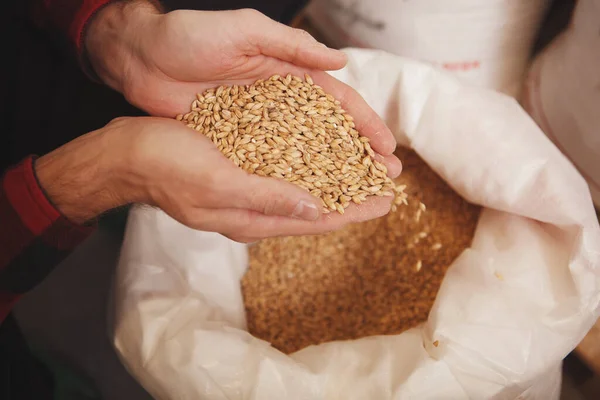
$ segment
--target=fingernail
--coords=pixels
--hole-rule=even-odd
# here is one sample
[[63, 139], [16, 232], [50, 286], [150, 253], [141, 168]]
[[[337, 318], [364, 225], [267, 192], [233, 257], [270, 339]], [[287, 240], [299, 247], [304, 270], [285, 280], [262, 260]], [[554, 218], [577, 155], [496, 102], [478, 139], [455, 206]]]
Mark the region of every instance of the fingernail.
[[318, 219], [320, 214], [316, 206], [312, 203], [302, 200], [296, 205], [291, 217], [310, 221], [314, 221]]

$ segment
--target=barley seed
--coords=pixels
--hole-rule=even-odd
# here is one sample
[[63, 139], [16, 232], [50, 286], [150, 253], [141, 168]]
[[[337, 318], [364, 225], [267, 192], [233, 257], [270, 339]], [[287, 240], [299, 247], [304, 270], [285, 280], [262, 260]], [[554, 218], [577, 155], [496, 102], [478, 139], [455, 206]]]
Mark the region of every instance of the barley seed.
[[328, 94], [306, 74], [304, 79], [291, 75], [283, 76], [275, 75], [265, 80], [259, 80], [251, 85], [221, 86], [196, 95], [188, 113], [177, 115], [176, 119], [209, 138], [227, 158], [247, 172], [262, 176], [279, 178], [295, 184], [321, 199], [324, 213], [335, 211], [342, 214], [351, 203], [360, 204], [370, 196], [395, 196], [393, 208], [407, 204], [407, 195], [387, 175], [387, 167], [374, 159], [375, 154], [370, 146], [368, 138], [360, 136], [351, 117], [332, 96]]

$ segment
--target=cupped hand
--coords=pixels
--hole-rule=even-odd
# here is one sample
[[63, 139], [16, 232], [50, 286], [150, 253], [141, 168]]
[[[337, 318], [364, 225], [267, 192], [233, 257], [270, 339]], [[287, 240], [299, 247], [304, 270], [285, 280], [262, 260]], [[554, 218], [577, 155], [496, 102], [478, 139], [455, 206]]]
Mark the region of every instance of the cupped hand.
[[360, 206], [351, 205], [343, 216], [337, 213], [321, 214], [321, 201], [300, 188], [282, 180], [249, 175], [223, 156], [208, 139], [178, 122], [169, 119], [146, 117], [117, 119], [104, 129], [113, 132], [113, 136], [133, 137], [133, 145], [120, 146], [113, 157], [123, 160], [128, 167], [127, 182], [120, 190], [125, 191], [135, 188], [136, 200], [159, 207], [176, 220], [194, 229], [217, 232], [240, 242], [252, 242], [266, 237], [279, 236], [318, 234], [336, 230], [349, 223], [377, 218], [387, 213], [390, 207], [391, 197], [372, 197]]
[[82, 136], [39, 158], [34, 165], [40, 184], [51, 201], [67, 218], [77, 223], [83, 223], [110, 209], [131, 203], [142, 203], [158, 207], [178, 221], [194, 229], [217, 232], [240, 242], [251, 242], [274, 236], [319, 234], [338, 229], [346, 224], [376, 218], [388, 212], [391, 199], [387, 197], [374, 197], [360, 206], [351, 205], [343, 216], [338, 214], [321, 214], [321, 201], [300, 188], [283, 180], [249, 175], [223, 156], [207, 138], [175, 120], [152, 117], [118, 118], [101, 129]]
[[381, 156], [380, 160], [388, 167], [389, 175], [395, 177], [400, 173], [401, 165], [398, 159], [392, 155], [396, 145], [395, 139], [386, 125], [355, 90], [323, 71], [341, 69], [347, 63], [345, 54], [322, 45], [304, 31], [280, 24], [252, 9], [214, 12], [182, 10], [162, 14], [146, 2], [138, 0], [126, 5], [116, 3], [106, 7], [93, 19], [87, 31], [85, 43], [92, 66], [103, 81], [123, 94], [131, 103], [153, 115], [170, 117], [187, 112], [196, 94], [220, 85], [247, 84], [274, 74], [286, 75], [290, 73], [299, 76], [309, 73], [315, 82], [339, 100], [344, 108], [354, 117], [356, 127], [362, 135], [370, 138], [372, 147]]

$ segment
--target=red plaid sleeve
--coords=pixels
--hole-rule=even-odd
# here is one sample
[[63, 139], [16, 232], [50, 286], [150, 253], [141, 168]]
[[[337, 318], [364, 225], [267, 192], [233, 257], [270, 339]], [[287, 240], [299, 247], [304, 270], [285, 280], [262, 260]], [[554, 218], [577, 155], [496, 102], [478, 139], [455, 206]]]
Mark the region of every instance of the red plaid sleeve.
[[53, 28], [59, 30], [69, 41], [80, 55], [82, 49], [82, 40], [86, 25], [93, 15], [105, 5], [114, 0], [32, 0], [34, 17], [38, 24], [44, 26]]
[[33, 158], [29, 157], [16, 166], [8, 170], [0, 181], [0, 322], [4, 320], [19, 297], [42, 281], [52, 270], [63, 259], [92, 232], [93, 228], [73, 224], [68, 220], [49, 202], [38, 183], [33, 168]]

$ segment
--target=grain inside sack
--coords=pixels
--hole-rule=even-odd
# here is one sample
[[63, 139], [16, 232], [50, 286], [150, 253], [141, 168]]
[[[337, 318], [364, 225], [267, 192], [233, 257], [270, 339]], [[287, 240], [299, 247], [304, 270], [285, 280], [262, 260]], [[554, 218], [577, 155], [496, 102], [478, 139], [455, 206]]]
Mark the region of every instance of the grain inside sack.
[[382, 218], [352, 225], [336, 232], [325, 235], [266, 239], [250, 247], [250, 264], [242, 283], [249, 333], [270, 342], [285, 353], [290, 353], [310, 345], [336, 340], [356, 339], [367, 336], [387, 334], [398, 334], [426, 320], [447, 269], [456, 257], [471, 243], [480, 211], [479, 207], [469, 204], [456, 193], [412, 151], [400, 148], [396, 153], [403, 162], [403, 173], [397, 180], [398, 185], [407, 186], [408, 204]]
[[[190, 112], [175, 117], [211, 140], [227, 158], [247, 172], [259, 175], [284, 179], [305, 189], [321, 200], [324, 212], [336, 211], [343, 214], [351, 202], [361, 204], [369, 196], [394, 196], [395, 185], [387, 175], [386, 167], [374, 159], [375, 154], [370, 146], [368, 138], [360, 136], [351, 117], [332, 96], [328, 94], [306, 74], [305, 79], [290, 75], [283, 77], [276, 75], [266, 80], [259, 80], [250, 85], [221, 86], [197, 95], [197, 99], [193, 101]], [[397, 197], [397, 202], [402, 202], [403, 194]]]

